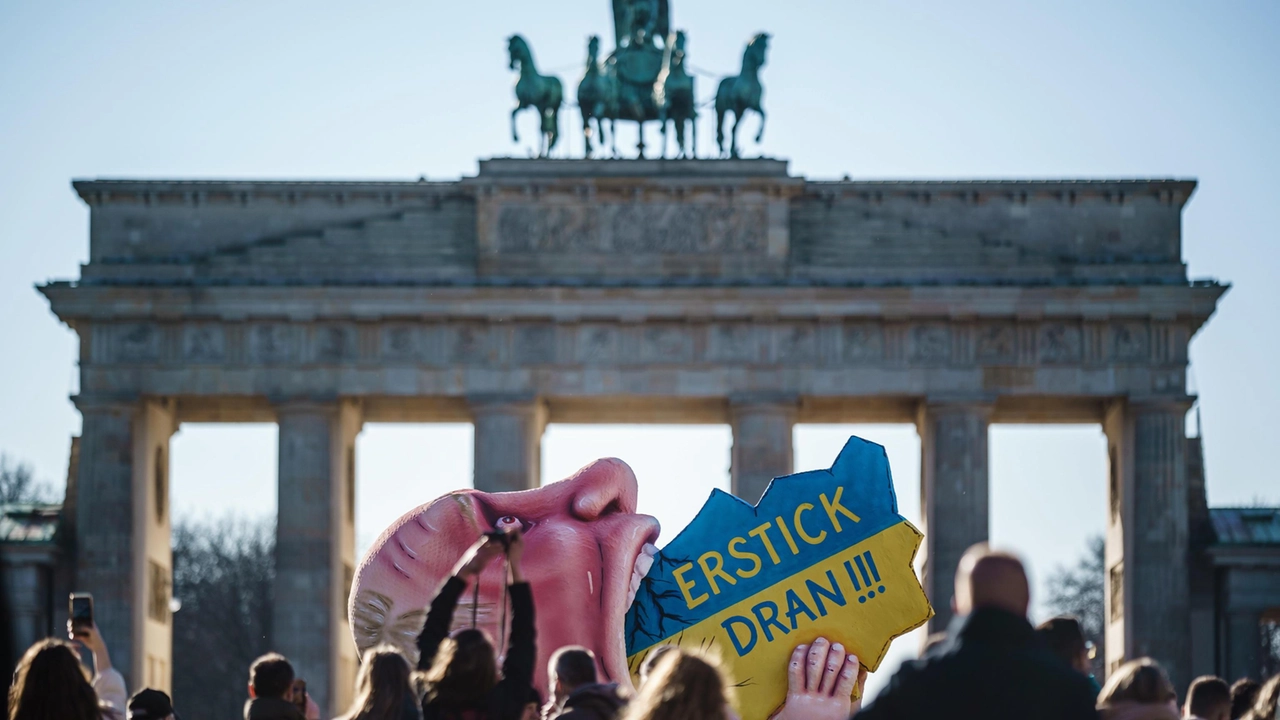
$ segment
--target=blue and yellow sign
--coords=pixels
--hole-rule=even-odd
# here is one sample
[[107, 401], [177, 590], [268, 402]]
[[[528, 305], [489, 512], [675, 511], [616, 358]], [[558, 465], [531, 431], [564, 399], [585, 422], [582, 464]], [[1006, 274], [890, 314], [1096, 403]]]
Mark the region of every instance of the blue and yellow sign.
[[716, 489], [693, 521], [658, 553], [627, 615], [625, 632], [628, 661], [633, 675], [653, 647], [669, 644], [714, 650], [734, 677], [737, 710], [744, 720], [765, 719], [786, 699], [787, 660], [795, 646], [821, 636], [845, 645], [872, 671], [879, 667], [892, 639], [925, 623], [934, 614], [911, 565], [923, 537], [899, 512], [884, 447], [852, 436], [830, 469], [811, 471], [774, 479], [756, 506]]

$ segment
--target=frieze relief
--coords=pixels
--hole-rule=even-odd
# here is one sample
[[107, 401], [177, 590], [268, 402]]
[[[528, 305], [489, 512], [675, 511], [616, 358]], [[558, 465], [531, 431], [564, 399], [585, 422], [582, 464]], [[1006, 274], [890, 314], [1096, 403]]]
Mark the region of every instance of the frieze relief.
[[882, 326], [875, 323], [850, 324], [844, 328], [843, 358], [845, 362], [854, 364], [875, 362], [881, 360], [884, 355], [884, 335]]
[[1082, 335], [1080, 327], [1075, 324], [1054, 322], [1041, 325], [1037, 337], [1037, 344], [1040, 362], [1047, 364], [1075, 363], [1080, 361], [1082, 352]]
[[183, 361], [194, 364], [212, 364], [224, 362], [226, 358], [226, 334], [224, 328], [216, 324], [191, 324], [182, 328], [181, 338], [182, 356]]
[[513, 357], [517, 365], [542, 365], [554, 363], [556, 354], [556, 334], [554, 326], [549, 324], [523, 326], [516, 328], [513, 338]]
[[1148, 355], [1148, 328], [1146, 324], [1139, 322], [1122, 322], [1111, 325], [1111, 335], [1114, 360], [1130, 362], [1147, 360]]
[[676, 326], [645, 327], [641, 356], [643, 362], [660, 363], [689, 363], [693, 361], [694, 339], [688, 328]]
[[356, 328], [349, 325], [324, 324], [314, 327], [312, 340], [313, 344], [313, 360], [320, 364], [338, 364], [355, 360], [358, 356], [358, 344]]
[[[1166, 322], [1155, 328], [1145, 321], [1073, 322], [909, 322], [795, 320], [764, 323], [687, 321], [681, 322], [395, 322], [366, 327], [350, 322], [289, 323], [283, 322], [222, 323], [207, 321], [160, 325], [152, 322], [94, 325], [85, 360], [91, 364], [157, 365], [368, 365], [441, 367], [471, 366], [475, 367], [694, 365], [792, 365], [800, 367], [877, 366], [1024, 367], [1121, 363], [1175, 369], [1185, 363], [1185, 349], [1173, 347], [1189, 335], [1181, 326]], [[1171, 387], [1181, 381], [1172, 376], [1160, 382]]]
[[115, 337], [115, 356], [120, 360], [127, 362], [154, 362], [159, 359], [160, 339], [160, 331], [154, 323], [132, 323], [118, 326]]
[[691, 202], [641, 202], [637, 201], [566, 205], [546, 203], [505, 205], [497, 211], [496, 248], [499, 253], [532, 253], [555, 254], [582, 253], [671, 254], [739, 253], [764, 254], [767, 248], [767, 212], [763, 203]]
[[917, 325], [911, 328], [909, 335], [910, 341], [910, 358], [912, 362], [926, 364], [946, 364], [950, 358], [950, 329], [947, 325], [939, 323], [930, 323]]
[[280, 364], [294, 361], [296, 357], [296, 339], [295, 326], [281, 323], [257, 324], [250, 327], [248, 335], [249, 361], [255, 364]]
[[1017, 333], [1014, 325], [1003, 323], [983, 324], [978, 326], [975, 333], [974, 358], [981, 363], [1010, 363], [1015, 361], [1017, 356]]
[[716, 362], [755, 364], [761, 359], [762, 355], [759, 337], [754, 326], [747, 323], [713, 324], [709, 330], [709, 360]]
[[801, 323], [779, 327], [775, 333], [776, 342], [775, 349], [775, 358], [777, 363], [784, 364], [813, 364], [817, 358], [817, 340], [814, 326], [806, 323]]

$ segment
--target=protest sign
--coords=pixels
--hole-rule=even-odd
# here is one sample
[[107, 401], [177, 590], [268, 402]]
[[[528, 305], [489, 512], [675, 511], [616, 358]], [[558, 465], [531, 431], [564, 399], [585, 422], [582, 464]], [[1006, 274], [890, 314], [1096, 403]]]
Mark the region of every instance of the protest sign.
[[716, 489], [692, 522], [657, 554], [625, 618], [627, 664], [633, 675], [653, 647], [666, 644], [713, 650], [729, 670], [736, 688], [735, 704], [743, 720], [762, 720], [780, 706], [786, 695], [787, 660], [795, 646], [821, 636], [844, 645], [872, 671], [879, 667], [892, 639], [925, 623], [934, 614], [911, 565], [923, 535], [899, 514], [887, 459], [883, 447], [855, 437], [849, 440], [831, 468], [775, 478], [756, 506]]

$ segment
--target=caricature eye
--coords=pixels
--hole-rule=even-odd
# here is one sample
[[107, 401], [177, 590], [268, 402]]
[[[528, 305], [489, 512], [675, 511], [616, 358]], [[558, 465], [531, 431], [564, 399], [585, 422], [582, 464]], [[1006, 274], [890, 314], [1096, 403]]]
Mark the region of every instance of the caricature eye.
[[501, 531], [505, 532], [512, 529], [522, 529], [522, 523], [518, 518], [508, 515], [500, 518], [498, 520], [495, 524], [495, 529]]

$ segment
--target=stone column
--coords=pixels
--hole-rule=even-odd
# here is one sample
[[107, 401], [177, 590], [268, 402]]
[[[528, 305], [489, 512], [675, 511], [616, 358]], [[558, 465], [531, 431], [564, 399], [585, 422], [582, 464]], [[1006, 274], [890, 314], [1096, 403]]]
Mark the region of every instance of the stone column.
[[953, 616], [952, 607], [956, 570], [963, 553], [974, 544], [987, 541], [989, 537], [988, 431], [990, 406], [982, 403], [929, 402], [922, 405], [917, 422], [922, 452], [921, 475], [921, 499], [924, 539], [923, 556], [917, 560], [925, 591], [936, 613], [929, 625], [930, 632], [945, 629]]
[[1261, 666], [1261, 614], [1252, 608], [1243, 610], [1230, 610], [1224, 614], [1222, 625], [1225, 637], [1221, 638], [1221, 644], [1224, 650], [1222, 660], [1225, 667], [1221, 668], [1223, 677], [1236, 678], [1250, 677], [1258, 678]]
[[354, 443], [362, 422], [358, 403], [344, 401], [332, 403], [296, 402], [278, 405], [278, 511], [272, 647], [289, 658], [297, 676], [308, 681], [308, 690], [326, 717], [342, 711], [350, 704], [355, 678], [356, 656], [345, 613], [354, 571]]
[[757, 503], [773, 478], [794, 473], [793, 431], [798, 403], [795, 397], [766, 398], [762, 397], [743, 397], [730, 400], [730, 422], [733, 435], [731, 458], [731, 493], [751, 503]]
[[1182, 397], [1168, 400], [1118, 401], [1109, 408], [1104, 419], [1110, 458], [1109, 509], [1106, 556], [1107, 667], [1109, 672], [1124, 660], [1151, 655], [1165, 667], [1176, 688], [1185, 688], [1191, 679], [1188, 496], [1185, 415], [1190, 403]]
[[152, 687], [168, 691], [171, 686], [172, 630], [169, 609], [172, 580], [169, 509], [168, 442], [176, 428], [172, 403], [161, 400], [131, 402], [101, 401], [82, 396], [75, 400], [83, 416], [77, 481], [75, 589], [94, 595], [95, 619], [109, 647], [114, 666], [124, 674], [128, 687]]
[[544, 401], [529, 395], [478, 395], [470, 398], [474, 427], [474, 488], [488, 492], [517, 491], [539, 487], [541, 478], [541, 443], [547, 420], [547, 411]]

